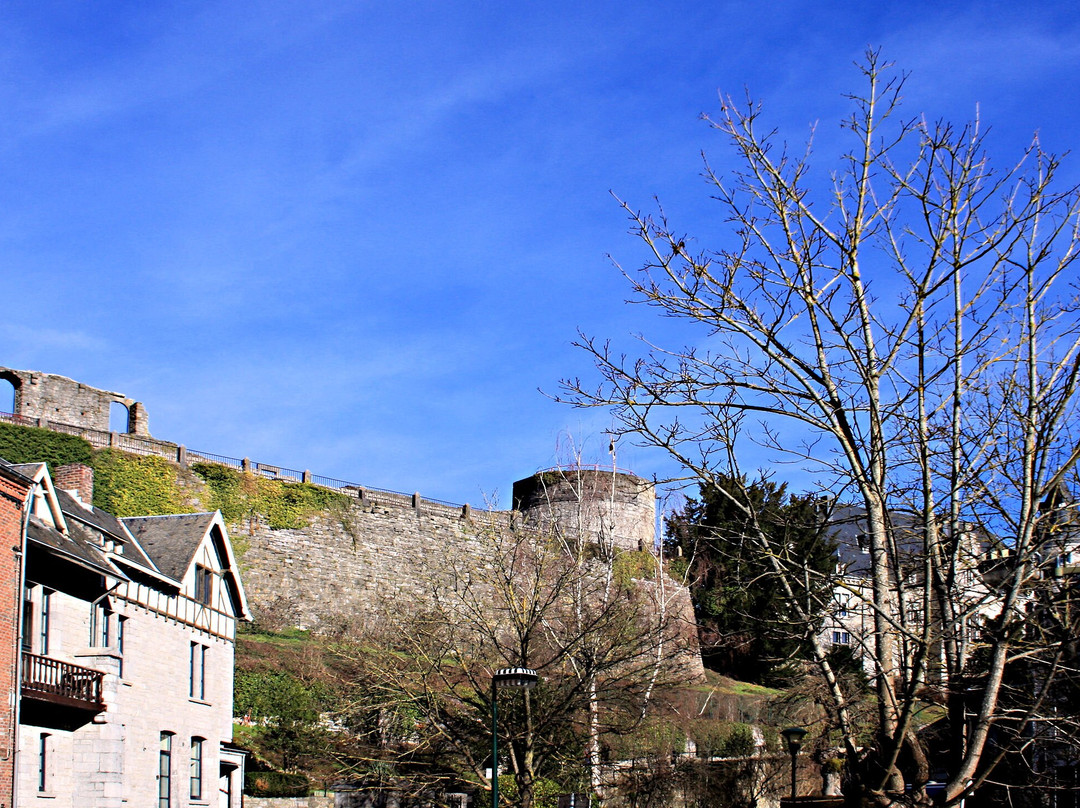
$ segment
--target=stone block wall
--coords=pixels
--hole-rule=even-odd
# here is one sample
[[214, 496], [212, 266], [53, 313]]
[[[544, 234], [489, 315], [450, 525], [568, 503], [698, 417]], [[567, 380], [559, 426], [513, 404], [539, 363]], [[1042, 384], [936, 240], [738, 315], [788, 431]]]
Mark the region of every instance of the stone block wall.
[[335, 800], [334, 796], [280, 797], [269, 798], [246, 795], [244, 799], [244, 808], [335, 808]]
[[653, 484], [635, 475], [619, 471], [572, 467], [545, 471], [513, 483], [513, 506], [541, 530], [556, 525], [561, 533], [598, 543], [605, 547], [632, 551], [653, 549], [656, 535], [656, 498]]
[[[220, 744], [232, 739], [233, 643], [163, 616], [137, 604], [112, 598], [111, 646], [89, 647], [89, 602], [56, 590], [50, 595], [49, 656], [105, 673], [102, 690], [107, 709], [74, 729], [33, 723], [24, 718], [20, 734], [19, 805], [55, 808], [120, 808], [124, 805], [156, 805], [161, 733], [172, 734], [172, 804], [178, 808], [218, 806]], [[203, 798], [198, 800], [188, 798], [192, 739], [203, 739]], [[205, 647], [205, 689], [200, 698], [190, 696], [191, 643]], [[39, 749], [44, 735], [47, 749], [45, 791], [39, 790]], [[42, 585], [31, 585], [30, 593], [35, 615], [41, 615]], [[116, 620], [125, 618], [122, 654], [117, 641]], [[32, 651], [40, 653], [40, 636], [35, 631]]]
[[[234, 544], [246, 544], [241, 564], [247, 597], [258, 620], [325, 631], [384, 626], [386, 616], [414, 614], [431, 604], [438, 593], [450, 592], [461, 578], [490, 569], [492, 548], [513, 541], [511, 531], [527, 529], [519, 513], [470, 511], [421, 502], [417, 508], [358, 499], [342, 514], [319, 516], [309, 527], [297, 530], [274, 530], [253, 522], [233, 528]], [[659, 611], [662, 603], [671, 637], [682, 649], [677, 655], [678, 668], [690, 682], [703, 676], [693, 609], [687, 589], [668, 577], [662, 583], [642, 581], [643, 594]]]
[[110, 410], [113, 403], [121, 404], [128, 409], [128, 433], [149, 437], [148, 418], [143, 405], [118, 393], [97, 389], [60, 375], [0, 367], [0, 378], [9, 381], [15, 389], [14, 403], [16, 415], [31, 419], [43, 419], [108, 432], [110, 427]]
[[234, 528], [234, 540], [247, 546], [241, 562], [245, 591], [257, 618], [270, 619], [307, 628], [334, 629], [346, 621], [377, 621], [386, 609], [412, 609], [431, 601], [433, 587], [450, 586], [454, 561], [465, 566], [485, 563], [486, 543], [480, 539], [481, 531], [509, 528], [511, 514], [466, 511], [423, 502], [417, 508], [357, 499], [344, 513], [322, 515], [306, 528], [273, 530], [261, 524], [248, 523]]

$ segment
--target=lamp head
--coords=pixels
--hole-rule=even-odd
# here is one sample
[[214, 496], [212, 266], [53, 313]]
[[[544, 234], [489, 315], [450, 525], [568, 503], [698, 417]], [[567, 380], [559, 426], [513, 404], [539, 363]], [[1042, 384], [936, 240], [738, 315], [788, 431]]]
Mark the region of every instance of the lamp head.
[[523, 689], [531, 689], [537, 684], [539, 677], [535, 670], [521, 667], [499, 669], [494, 672], [492, 680], [495, 687], [511, 687]]
[[781, 732], [787, 744], [788, 751], [790, 755], [795, 756], [801, 747], [803, 738], [808, 731], [801, 727], [788, 727]]

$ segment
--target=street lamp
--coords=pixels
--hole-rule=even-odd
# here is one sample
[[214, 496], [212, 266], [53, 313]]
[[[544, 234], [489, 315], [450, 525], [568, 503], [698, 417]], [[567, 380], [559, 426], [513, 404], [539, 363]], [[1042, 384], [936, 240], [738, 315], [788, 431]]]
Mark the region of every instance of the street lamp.
[[540, 678], [535, 670], [522, 667], [497, 669], [492, 677], [491, 694], [492, 734], [492, 808], [498, 808], [498, 752], [497, 729], [497, 691], [499, 687], [510, 687], [527, 690], [533, 688]]
[[807, 734], [807, 730], [801, 727], [790, 727], [783, 730], [781, 733], [786, 742], [788, 751], [791, 758], [791, 799], [796, 800], [797, 784], [797, 757], [802, 744], [803, 737]]

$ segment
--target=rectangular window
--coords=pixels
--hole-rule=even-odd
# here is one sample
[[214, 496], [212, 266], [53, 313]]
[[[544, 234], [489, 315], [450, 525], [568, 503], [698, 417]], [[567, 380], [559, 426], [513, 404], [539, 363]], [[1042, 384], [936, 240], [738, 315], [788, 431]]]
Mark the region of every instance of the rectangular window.
[[189, 673], [189, 698], [201, 700], [205, 700], [205, 666], [208, 647], [192, 642], [190, 646]]
[[173, 733], [163, 732], [160, 738], [159, 767], [158, 780], [159, 799], [158, 808], [171, 808], [171, 758]]
[[202, 798], [202, 779], [203, 757], [203, 739], [194, 736], [191, 741], [190, 778], [190, 797], [197, 800]]
[[42, 592], [40, 628], [39, 637], [40, 649], [39, 653], [42, 655], [48, 655], [49, 651], [50, 614], [52, 591], [43, 588]]
[[22, 650], [29, 653], [32, 653], [33, 633], [33, 603], [31, 599], [29, 589], [24, 593], [23, 612], [22, 639]]
[[124, 656], [125, 636], [127, 618], [123, 616], [119, 616], [117, 622], [117, 648], [119, 655], [119, 667], [118, 674], [120, 678], [124, 678], [125, 672]]
[[213, 579], [213, 572], [208, 568], [201, 566], [197, 566], [195, 576], [195, 600], [205, 605], [211, 605], [212, 601]]
[[38, 792], [46, 792], [48, 783], [47, 777], [48, 767], [48, 744], [49, 734], [45, 733], [41, 733], [39, 737], [39, 757]]
[[850, 644], [850, 636], [849, 632], [843, 631], [832, 631], [832, 641], [834, 645], [846, 645]]
[[109, 647], [112, 637], [112, 626], [113, 613], [104, 603], [93, 604], [91, 611], [90, 642], [90, 647]]

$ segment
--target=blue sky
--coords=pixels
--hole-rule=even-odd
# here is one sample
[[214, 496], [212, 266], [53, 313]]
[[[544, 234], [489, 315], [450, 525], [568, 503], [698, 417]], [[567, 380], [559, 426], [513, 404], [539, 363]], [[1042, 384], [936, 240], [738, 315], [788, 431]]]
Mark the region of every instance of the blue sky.
[[[0, 365], [58, 373], [144, 401], [154, 435], [194, 447], [453, 501], [508, 500], [511, 481], [555, 462], [557, 447], [583, 441], [587, 460], [606, 459], [605, 413], [570, 409], [544, 398], [562, 376], [589, 375], [587, 359], [569, 346], [577, 329], [625, 342], [632, 331], [676, 338], [672, 326], [625, 302], [626, 290], [607, 254], [632, 267], [641, 257], [611, 192], [641, 208], [658, 196], [677, 225], [708, 246], [723, 238], [723, 220], [700, 177], [702, 150], [720, 172], [729, 164], [724, 142], [697, 118], [717, 108], [717, 92], [751, 91], [786, 138], [800, 142], [815, 121], [822, 152], [828, 152], [858, 78], [852, 65], [869, 43], [910, 72], [906, 111], [963, 122], [979, 111], [999, 160], [1014, 158], [1037, 129], [1046, 148], [1060, 153], [1077, 147], [1080, 12], [1067, 3], [931, 2], [496, 2], [14, 2], [0, 4], [0, 258], [5, 304], [0, 324]], [[645, 476], [668, 473], [663, 457], [623, 444], [618, 463]], [[1075, 157], [1065, 173], [1080, 182]]]

